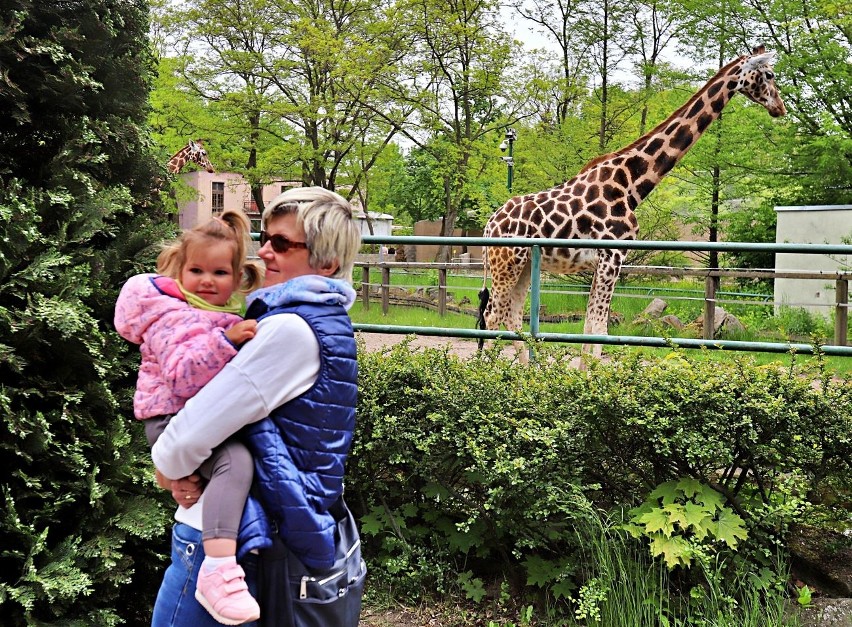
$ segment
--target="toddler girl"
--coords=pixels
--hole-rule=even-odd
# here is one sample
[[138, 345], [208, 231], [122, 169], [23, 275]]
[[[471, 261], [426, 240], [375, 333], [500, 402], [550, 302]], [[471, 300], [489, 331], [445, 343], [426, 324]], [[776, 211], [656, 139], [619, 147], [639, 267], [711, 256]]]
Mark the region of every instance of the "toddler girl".
[[[162, 433], [171, 417], [235, 355], [239, 345], [255, 336], [256, 320], [243, 320], [244, 294], [260, 284], [260, 273], [257, 266], [245, 261], [251, 225], [243, 212], [226, 210], [222, 215], [183, 233], [179, 239], [163, 248], [157, 262], [157, 274], [135, 275], [123, 286], [116, 304], [115, 323], [118, 332], [126, 339], [139, 345], [142, 357], [134, 400], [134, 415], [143, 421], [148, 441], [151, 446]], [[196, 598], [217, 621], [230, 626], [256, 620], [260, 617], [258, 604], [248, 591], [243, 570], [236, 561], [237, 535], [242, 513], [253, 477], [253, 459], [244, 445], [232, 439], [217, 447], [197, 472], [208, 481], [201, 508], [202, 537], [205, 556], [197, 581]]]

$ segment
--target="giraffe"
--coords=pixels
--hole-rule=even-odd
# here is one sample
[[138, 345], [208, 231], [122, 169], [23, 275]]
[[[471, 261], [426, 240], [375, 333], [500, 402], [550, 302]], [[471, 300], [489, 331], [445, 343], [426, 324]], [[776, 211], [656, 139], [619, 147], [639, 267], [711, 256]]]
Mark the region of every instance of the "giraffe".
[[175, 174], [179, 173], [188, 161], [192, 161], [209, 173], [213, 173], [214, 169], [208, 157], [206, 149], [203, 146], [201, 140], [189, 140], [189, 143], [172, 156], [167, 165], [168, 170], [171, 174]]
[[[785, 106], [776, 88], [772, 66], [776, 55], [760, 46], [723, 67], [679, 109], [649, 132], [622, 149], [593, 159], [573, 179], [548, 190], [511, 198], [488, 219], [483, 234], [486, 238], [535, 238], [633, 240], [639, 235], [635, 209], [693, 145], [737, 92], [766, 108], [771, 117], [786, 115]], [[484, 257], [484, 278], [480, 298], [479, 328], [497, 331], [502, 323], [508, 330], [519, 332], [522, 328], [524, 303], [531, 280], [531, 249], [526, 247], [507, 247], [489, 246]], [[594, 272], [587, 308], [583, 334], [607, 335], [611, 298], [627, 251], [622, 249], [576, 249], [545, 247], [541, 249], [541, 269], [566, 274], [588, 271]], [[585, 344], [582, 350], [600, 359], [602, 346]], [[526, 360], [522, 342], [515, 342], [519, 357]], [[489, 268], [492, 276], [491, 294], [487, 288]]]

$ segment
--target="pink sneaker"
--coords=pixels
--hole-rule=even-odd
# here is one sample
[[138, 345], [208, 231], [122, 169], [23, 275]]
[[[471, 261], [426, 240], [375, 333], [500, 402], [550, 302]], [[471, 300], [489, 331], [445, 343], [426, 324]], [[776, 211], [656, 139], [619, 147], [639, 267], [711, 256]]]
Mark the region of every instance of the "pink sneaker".
[[245, 572], [238, 563], [224, 564], [207, 573], [203, 566], [198, 576], [195, 597], [198, 601], [211, 615], [217, 621], [226, 625], [237, 625], [260, 619], [260, 610], [258, 604], [249, 592], [245, 580]]

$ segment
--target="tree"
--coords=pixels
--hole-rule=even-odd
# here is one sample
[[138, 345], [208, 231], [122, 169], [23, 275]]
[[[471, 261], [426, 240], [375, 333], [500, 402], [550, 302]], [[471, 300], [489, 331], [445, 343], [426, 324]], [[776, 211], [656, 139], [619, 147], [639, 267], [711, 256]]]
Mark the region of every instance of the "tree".
[[376, 110], [391, 111], [380, 88], [393, 72], [393, 62], [407, 47], [398, 41], [398, 32], [384, 13], [389, 3], [342, 0], [283, 1], [259, 0], [237, 3], [214, 0], [192, 0], [165, 14], [173, 31], [183, 84], [202, 97], [226, 124], [215, 128], [217, 134], [230, 131], [222, 147], [231, 158], [230, 163], [251, 182], [255, 201], [261, 209], [260, 185], [289, 173], [306, 185], [318, 185], [332, 190], [343, 186], [350, 197], [356, 193], [363, 171], [371, 167], [380, 151], [396, 133], [396, 127], [381, 122]]
[[168, 109], [154, 112], [180, 123], [182, 118], [199, 135], [209, 139], [208, 145], [218, 156], [218, 167], [239, 172], [249, 182], [252, 198], [260, 211], [264, 208], [262, 187], [272, 179], [283, 175], [289, 170], [278, 162], [261, 168], [261, 153], [276, 144], [284, 144], [293, 129], [280, 125], [280, 117], [274, 114], [274, 81], [265, 72], [269, 57], [277, 53], [273, 34], [278, 16], [273, 4], [265, 0], [234, 3], [217, 0], [198, 0], [175, 7], [164, 6], [157, 20], [165, 31], [163, 49], [177, 51], [175, 56], [161, 58], [161, 70], [170, 80], [173, 89], [184, 98], [178, 102], [167, 101]]
[[168, 516], [152, 496], [150, 460], [141, 429], [133, 423], [130, 401], [137, 358], [110, 328], [115, 297], [124, 278], [139, 267], [141, 253], [170, 227], [150, 196], [157, 171], [144, 130], [151, 59], [147, 47], [147, 5], [141, 0], [37, 2], [10, 0], [0, 20], [0, 216], [0, 440], [4, 513], [0, 521], [0, 611], [6, 625], [105, 625], [148, 621], [150, 598], [137, 592], [155, 578], [157, 551], [152, 542], [164, 529]]
[[[532, 0], [529, 4], [516, 0], [511, 5], [517, 13], [558, 46], [559, 60], [556, 66], [555, 77], [546, 91], [552, 93], [553, 115], [548, 115], [541, 120], [553, 128], [564, 123], [586, 91], [590, 62], [590, 50], [580, 27], [582, 13], [580, 0]], [[542, 54], [538, 65], [549, 65], [546, 55]]]
[[783, 147], [786, 158], [788, 179], [786, 190], [795, 189], [799, 192], [784, 199], [789, 204], [852, 203], [852, 65], [849, 60], [852, 43], [852, 16], [847, 3], [780, 0], [760, 1], [744, 0], [746, 15], [758, 25], [769, 48], [778, 51], [780, 56], [776, 68], [791, 118], [797, 127]]
[[[396, 86], [395, 100], [413, 105], [414, 111], [408, 124], [400, 130], [410, 141], [430, 154], [437, 163], [442, 185], [442, 236], [452, 236], [463, 200], [471, 197], [469, 186], [491, 157], [495, 132], [518, 119], [528, 96], [516, 88], [517, 82], [509, 74], [517, 47], [504, 33], [497, 20], [497, 5], [490, 0], [474, 3], [452, 1], [448, 3], [431, 0], [411, 0], [406, 6], [406, 26], [412, 34], [413, 47], [405, 62], [408, 80]], [[440, 246], [437, 260], [449, 261], [449, 246]]]
[[651, 96], [654, 80], [661, 71], [662, 59], [672, 44], [676, 42], [677, 35], [684, 26], [678, 19], [676, 12], [669, 10], [666, 0], [633, 0], [630, 5], [630, 15], [634, 28], [634, 42], [631, 47], [639, 58], [639, 73], [642, 79], [644, 95], [640, 121], [637, 136], [642, 136], [646, 133], [649, 108], [648, 101]]

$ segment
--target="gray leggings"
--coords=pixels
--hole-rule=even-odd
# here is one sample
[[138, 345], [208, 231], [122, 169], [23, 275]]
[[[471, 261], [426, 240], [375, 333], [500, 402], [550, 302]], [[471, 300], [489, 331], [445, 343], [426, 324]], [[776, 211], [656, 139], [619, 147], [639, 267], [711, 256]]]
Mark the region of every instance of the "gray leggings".
[[[248, 449], [242, 443], [230, 438], [213, 450], [211, 456], [195, 471], [207, 480], [202, 512], [202, 540], [217, 538], [236, 540], [245, 503], [253, 478], [253, 459]], [[153, 445], [165, 429], [172, 416], [157, 416], [144, 420], [145, 432], [149, 445]]]

